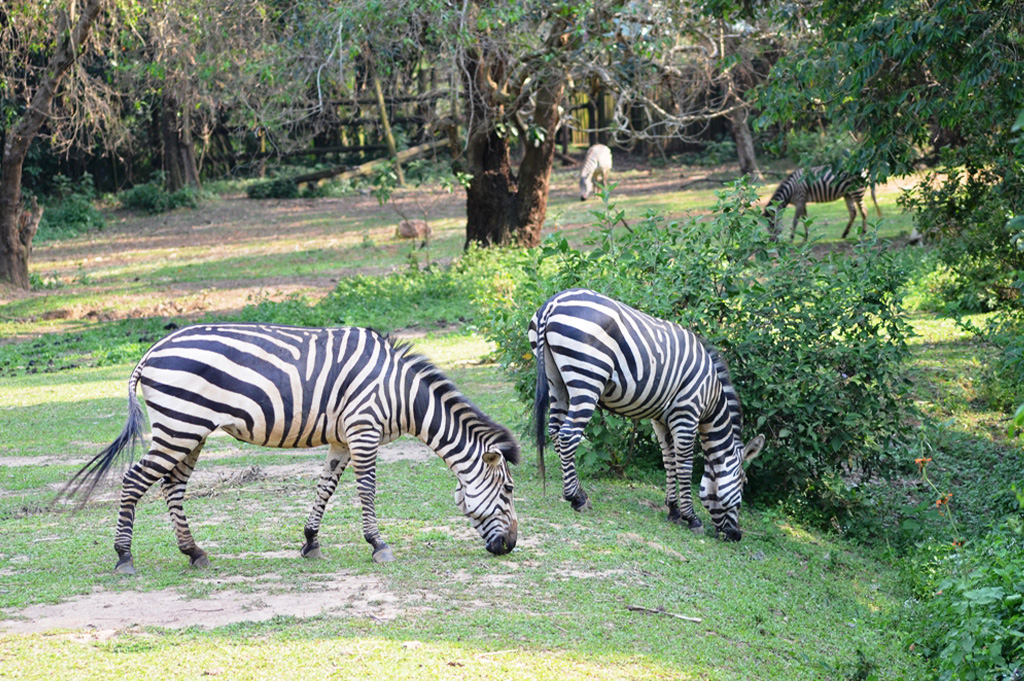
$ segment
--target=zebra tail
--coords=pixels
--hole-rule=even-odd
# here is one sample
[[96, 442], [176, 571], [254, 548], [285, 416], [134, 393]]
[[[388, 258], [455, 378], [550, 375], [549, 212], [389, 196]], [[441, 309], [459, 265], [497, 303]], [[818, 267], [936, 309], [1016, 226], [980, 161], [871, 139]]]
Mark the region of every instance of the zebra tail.
[[878, 215], [880, 219], [882, 217], [882, 213], [876, 199], [875, 190], [875, 184], [871, 182], [870, 187], [870, 194]]
[[546, 473], [544, 457], [544, 453], [546, 434], [546, 419], [549, 396], [545, 364], [545, 348], [540, 328], [538, 328], [538, 336], [536, 354], [537, 373], [535, 395], [534, 413], [538, 454], [538, 471], [542, 481], [542, 493], [546, 496]]
[[95, 488], [106, 476], [113, 463], [127, 453], [129, 462], [134, 461], [135, 445], [144, 445], [142, 434], [143, 415], [136, 394], [136, 386], [142, 363], [136, 367], [129, 381], [128, 412], [126, 424], [118, 437], [85, 465], [65, 484], [51, 503], [51, 508], [62, 499], [79, 499], [73, 510], [78, 511], [85, 505]]

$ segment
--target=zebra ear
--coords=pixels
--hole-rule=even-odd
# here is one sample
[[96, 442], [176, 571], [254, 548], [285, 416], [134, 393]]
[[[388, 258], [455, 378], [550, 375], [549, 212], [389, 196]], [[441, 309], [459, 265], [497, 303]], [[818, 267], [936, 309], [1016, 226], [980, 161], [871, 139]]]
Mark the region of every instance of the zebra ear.
[[759, 454], [765, 442], [764, 434], [759, 434], [745, 445], [743, 452], [743, 463], [746, 464]]
[[489, 450], [484, 453], [483, 458], [484, 461], [491, 466], [498, 466], [503, 458], [502, 454], [495, 450]]

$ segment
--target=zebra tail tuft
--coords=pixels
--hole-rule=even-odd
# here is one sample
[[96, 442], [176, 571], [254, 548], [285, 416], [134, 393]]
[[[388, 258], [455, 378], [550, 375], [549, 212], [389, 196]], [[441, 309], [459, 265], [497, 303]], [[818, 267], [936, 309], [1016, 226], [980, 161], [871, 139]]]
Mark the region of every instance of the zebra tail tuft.
[[536, 354], [537, 373], [535, 395], [534, 413], [538, 454], [538, 471], [542, 481], [542, 493], [546, 495], [546, 474], [544, 458], [544, 451], [546, 435], [546, 419], [549, 396], [545, 364], [545, 348], [541, 329], [538, 327], [538, 336]]
[[78, 498], [73, 510], [78, 511], [85, 505], [95, 488], [106, 476], [113, 463], [127, 453], [129, 462], [133, 461], [136, 445], [144, 445], [142, 430], [143, 415], [135, 392], [139, 366], [129, 381], [128, 414], [126, 424], [118, 437], [85, 465], [64, 485], [50, 504], [51, 509], [62, 499], [70, 500]]

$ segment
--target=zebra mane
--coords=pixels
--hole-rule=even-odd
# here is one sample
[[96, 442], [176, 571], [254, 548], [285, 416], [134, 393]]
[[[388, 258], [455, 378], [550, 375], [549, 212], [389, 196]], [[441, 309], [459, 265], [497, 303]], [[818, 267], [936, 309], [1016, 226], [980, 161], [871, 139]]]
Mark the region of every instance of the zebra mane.
[[706, 345], [706, 349], [711, 357], [716, 373], [722, 385], [722, 390], [727, 402], [733, 424], [733, 428], [736, 433], [737, 437], [742, 437], [742, 405], [738, 394], [732, 382], [728, 366], [725, 360], [716, 349]]
[[393, 339], [388, 334], [384, 337], [392, 347], [398, 360], [404, 362], [424, 380], [434, 387], [446, 393], [457, 393], [462, 402], [470, 408], [474, 416], [484, 428], [498, 434], [498, 439], [493, 445], [510, 464], [520, 464], [520, 446], [509, 429], [493, 420], [483, 412], [463, 394], [447, 376], [426, 357], [412, 351], [412, 346], [408, 341]]

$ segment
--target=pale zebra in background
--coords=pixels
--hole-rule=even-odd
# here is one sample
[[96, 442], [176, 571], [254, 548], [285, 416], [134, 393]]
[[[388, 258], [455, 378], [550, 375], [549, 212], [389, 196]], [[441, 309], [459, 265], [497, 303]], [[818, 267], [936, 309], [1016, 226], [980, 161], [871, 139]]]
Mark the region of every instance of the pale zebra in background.
[[457, 478], [455, 501], [484, 539], [488, 552], [506, 555], [516, 545], [518, 528], [509, 463], [519, 463], [519, 446], [509, 431], [491, 420], [466, 399], [444, 375], [425, 358], [371, 330], [356, 327], [310, 328], [256, 324], [210, 324], [188, 327], [171, 334], [149, 349], [129, 377], [128, 419], [121, 436], [83, 467], [65, 487], [61, 495], [86, 499], [116, 459], [142, 441], [143, 416], [135, 392], [140, 383], [152, 425], [152, 448], [124, 474], [114, 548], [118, 554], [117, 573], [135, 573], [131, 550], [136, 503], [155, 482], [162, 481], [179, 548], [196, 568], [210, 564], [207, 555], [194, 541], [183, 510], [185, 488], [207, 437], [218, 427], [240, 441], [276, 448], [303, 448], [330, 445], [305, 527], [304, 557], [321, 557], [318, 535], [325, 508], [350, 460], [353, 464], [362, 512], [363, 533], [377, 563], [394, 559], [379, 531], [375, 511], [377, 447], [407, 433], [421, 439], [442, 458]]
[[[806, 215], [806, 203], [828, 203], [844, 198], [850, 217], [841, 237], [845, 239], [859, 211], [862, 218], [861, 236], [866, 232], [866, 214], [863, 204], [863, 199], [865, 192], [865, 180], [860, 176], [834, 172], [829, 166], [812, 167], [805, 175], [804, 169], [799, 169], [788, 176], [778, 187], [769, 199], [763, 214], [770, 220], [770, 229], [773, 235], [777, 235], [781, 232], [778, 223], [787, 204], [792, 203], [796, 209], [791, 229], [791, 240], [795, 237], [798, 221]], [[875, 196], [875, 185], [871, 182], [870, 187], [871, 197], [879, 217], [883, 217]], [[808, 229], [805, 221], [805, 241], [808, 237]]]
[[685, 521], [694, 532], [702, 526], [694, 511], [690, 491], [695, 441], [699, 433], [706, 462], [699, 495], [717, 531], [732, 541], [742, 538], [737, 518], [746, 479], [742, 465], [757, 455], [765, 441], [760, 434], [745, 446], [741, 439], [742, 416], [739, 398], [731, 382], [726, 365], [719, 355], [706, 347], [696, 335], [674, 323], [655, 318], [600, 294], [586, 289], [570, 289], [552, 296], [531, 318], [528, 335], [537, 363], [535, 410], [539, 461], [542, 477], [546, 410], [551, 409], [547, 427], [560, 458], [564, 497], [579, 512], [592, 506], [579, 482], [575, 466], [575, 452], [597, 405], [631, 419], [650, 419], [661, 447], [666, 473], [666, 501], [669, 521]]
[[602, 184], [607, 184], [612, 166], [612, 159], [611, 150], [603, 144], [596, 144], [588, 148], [580, 174], [580, 200], [584, 201], [594, 193], [594, 180], [598, 175]]

